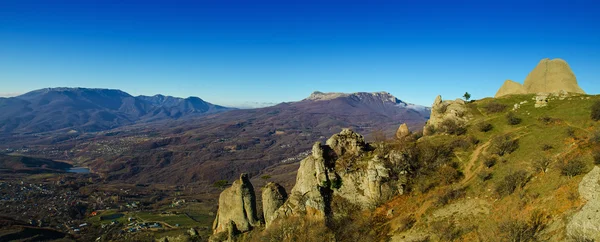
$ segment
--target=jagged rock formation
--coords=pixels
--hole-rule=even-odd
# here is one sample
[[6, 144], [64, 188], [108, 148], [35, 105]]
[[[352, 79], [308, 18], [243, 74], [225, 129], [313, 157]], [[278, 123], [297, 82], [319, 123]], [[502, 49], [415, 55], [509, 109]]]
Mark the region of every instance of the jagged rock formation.
[[339, 134], [335, 134], [325, 142], [336, 154], [341, 155], [348, 153], [353, 155], [357, 155], [366, 150], [367, 145], [364, 139], [361, 135], [354, 132], [349, 129], [344, 129]]
[[424, 135], [432, 135], [432, 129], [442, 131], [444, 130], [444, 126], [451, 122], [458, 126], [464, 126], [473, 116], [468, 112], [465, 101], [461, 99], [457, 99], [453, 101], [449, 100], [443, 101], [440, 95], [438, 95], [433, 103], [431, 112], [430, 117], [424, 129]]
[[[373, 208], [381, 202], [386, 201], [395, 196], [403, 193], [406, 182], [406, 173], [397, 169], [391, 169], [399, 158], [388, 154], [381, 156], [374, 154], [374, 149], [367, 143], [362, 136], [349, 129], [344, 129], [339, 133], [334, 135], [327, 140], [325, 145], [318, 141], [313, 145], [311, 155], [301, 161], [297, 174], [296, 182], [288, 197], [283, 187], [275, 183], [269, 183], [263, 189], [262, 196], [264, 217], [267, 227], [277, 220], [292, 216], [302, 216], [306, 219], [327, 222], [332, 216], [332, 203], [334, 196], [338, 199], [344, 199], [364, 209]], [[214, 234], [210, 241], [222, 241], [228, 238], [233, 238], [237, 232], [244, 232], [259, 224], [255, 214], [254, 192], [247, 175], [242, 174], [239, 180], [235, 181], [231, 187], [223, 191], [220, 195], [218, 213], [213, 226]]]
[[520, 94], [553, 93], [565, 92], [586, 94], [579, 86], [576, 78], [570, 67], [566, 61], [557, 58], [551, 60], [547, 58], [541, 60], [538, 64], [527, 76], [522, 86], [518, 83], [507, 80], [504, 84], [498, 91], [494, 97], [499, 97], [514, 94]]
[[334, 195], [346, 199], [350, 202], [365, 208], [373, 208], [378, 202], [383, 201], [402, 193], [405, 179], [398, 179], [403, 174], [396, 174], [396, 179], [392, 179], [392, 170], [385, 164], [391, 164], [388, 157], [378, 157], [370, 152], [370, 146], [365, 142], [362, 136], [348, 129], [344, 129], [341, 133], [334, 135], [323, 145], [319, 142], [315, 143], [312, 150], [312, 154], [301, 162], [298, 172], [295, 186], [291, 190], [289, 198], [273, 216], [277, 218], [299, 215], [304, 215], [310, 218], [324, 220], [331, 216], [331, 203]]
[[226, 189], [220, 194], [219, 201], [219, 205], [216, 218], [213, 224], [213, 230], [215, 234], [228, 231], [228, 227], [231, 221], [238, 231], [243, 232], [251, 230], [252, 227], [259, 225], [259, 222], [256, 215], [256, 199], [253, 186], [251, 184], [247, 174], [241, 174], [240, 179], [233, 182], [232, 186]]
[[408, 127], [406, 123], [403, 123], [398, 129], [396, 133], [396, 138], [401, 139], [402, 139], [410, 135], [410, 132]]
[[276, 183], [270, 182], [263, 188], [262, 195], [263, 213], [265, 221], [266, 226], [269, 226], [271, 222], [275, 219], [274, 215], [277, 210], [282, 206], [287, 199], [287, 194], [284, 188], [280, 185]]
[[516, 94], [526, 94], [527, 92], [523, 86], [522, 84], [515, 82], [511, 80], [506, 80], [499, 90], [497, 92], [494, 97], [499, 97], [507, 95]]
[[587, 201], [583, 208], [573, 216], [567, 225], [567, 234], [571, 236], [580, 236], [586, 238], [590, 241], [599, 241], [600, 239], [600, 168], [596, 165], [591, 172], [585, 175], [579, 185], [578, 189], [581, 197]]

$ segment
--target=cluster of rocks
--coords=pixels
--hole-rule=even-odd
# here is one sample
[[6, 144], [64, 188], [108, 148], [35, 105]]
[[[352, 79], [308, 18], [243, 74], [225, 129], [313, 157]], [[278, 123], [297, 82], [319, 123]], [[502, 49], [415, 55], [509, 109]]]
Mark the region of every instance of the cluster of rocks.
[[[327, 140], [325, 145], [317, 141], [313, 146], [311, 154], [301, 162], [297, 174], [296, 183], [288, 195], [283, 187], [275, 183], [269, 183], [262, 190], [262, 197], [264, 221], [267, 227], [271, 226], [276, 220], [294, 216], [302, 216], [307, 219], [319, 220], [325, 222], [332, 216], [332, 201], [334, 196], [342, 198], [365, 209], [375, 207], [379, 202], [386, 201], [397, 195], [402, 194], [406, 181], [404, 173], [394, 174], [390, 166], [394, 163], [392, 155], [377, 156], [373, 155], [372, 148], [361, 135], [348, 129], [344, 129]], [[218, 212], [213, 226], [214, 234], [231, 234], [248, 231], [262, 223], [256, 217], [256, 210], [254, 190], [246, 174], [242, 174], [239, 180], [235, 181], [232, 186], [223, 191], [220, 196]]]
[[468, 111], [465, 101], [461, 99], [451, 100], [447, 100], [443, 101], [441, 96], [439, 94], [432, 105], [432, 108], [430, 118], [427, 123], [423, 132], [424, 135], [432, 135], [431, 127], [434, 130], [438, 130], [446, 122], [450, 121], [459, 126], [465, 126], [469, 120], [472, 119], [472, 115]]
[[519, 83], [509, 80], [505, 81], [501, 87], [496, 93], [495, 97], [499, 97], [516, 94], [561, 93], [559, 92], [586, 94], [579, 86], [576, 78], [566, 61], [556, 58], [558, 59], [543, 59], [538, 64], [526, 77], [523, 86]]

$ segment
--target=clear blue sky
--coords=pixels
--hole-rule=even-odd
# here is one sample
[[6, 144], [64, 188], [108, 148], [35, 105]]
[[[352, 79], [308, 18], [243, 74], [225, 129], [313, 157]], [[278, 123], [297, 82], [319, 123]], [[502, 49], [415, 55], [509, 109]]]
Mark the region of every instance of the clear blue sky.
[[447, 98], [456, 98], [468, 91], [476, 98], [493, 96], [505, 79], [521, 82], [541, 58], [563, 58], [570, 64], [578, 79], [580, 86], [589, 93], [600, 93], [600, 4], [595, 1], [432, 1], [422, 0], [400, 1], [314, 1], [310, 0], [244, 1], [217, 0], [211, 1], [95, 1], [91, 0], [59, 1], [0, 0], [0, 94], [21, 93], [45, 87], [93, 87], [121, 89], [134, 95], [164, 94], [184, 97], [197, 96], [214, 103], [234, 106], [247, 102], [276, 102], [301, 100], [315, 90], [330, 92], [387, 91], [408, 102], [430, 105], [438, 93]]

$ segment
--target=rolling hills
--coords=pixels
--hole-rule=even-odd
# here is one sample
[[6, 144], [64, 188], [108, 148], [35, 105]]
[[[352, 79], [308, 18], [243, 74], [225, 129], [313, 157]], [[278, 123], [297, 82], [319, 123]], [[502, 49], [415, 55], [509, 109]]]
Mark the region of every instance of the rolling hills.
[[16, 97], [6, 98], [0, 98], [0, 124], [0, 132], [4, 135], [32, 134], [59, 130], [63, 129], [81, 132], [92, 132], [110, 129], [141, 122], [145, 122], [168, 119], [173, 119], [222, 112], [231, 109], [208, 103], [196, 97], [183, 98], [167, 97], [160, 95], [150, 97], [146, 96], [134, 97], [120, 90], [81, 88], [47, 88], [29, 92]]

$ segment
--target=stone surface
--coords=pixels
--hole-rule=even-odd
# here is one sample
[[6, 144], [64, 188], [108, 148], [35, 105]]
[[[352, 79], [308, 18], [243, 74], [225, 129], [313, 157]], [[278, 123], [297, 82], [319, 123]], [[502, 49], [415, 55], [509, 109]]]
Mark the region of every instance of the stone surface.
[[364, 139], [362, 136], [354, 132], [349, 129], [343, 129], [339, 134], [335, 134], [325, 142], [339, 157], [347, 153], [352, 155], [356, 155], [365, 150], [366, 146], [367, 147]]
[[461, 126], [465, 125], [473, 116], [468, 112], [465, 101], [461, 99], [457, 99], [453, 101], [449, 100], [443, 101], [439, 94], [432, 105], [432, 109], [430, 117], [424, 129], [424, 135], [431, 135], [431, 132], [427, 126], [434, 127], [432, 128], [438, 131], [442, 123], [446, 120], [450, 120]]
[[271, 216], [265, 215], [265, 218], [270, 217], [275, 220], [281, 218], [298, 215], [303, 215], [309, 218], [326, 221], [332, 214], [331, 204], [333, 196], [340, 197], [364, 209], [373, 208], [380, 202], [385, 201], [403, 192], [404, 184], [406, 184], [405, 173], [399, 174], [392, 179], [391, 170], [392, 162], [390, 156], [380, 157], [369, 152], [371, 146], [364, 142], [364, 137], [348, 129], [344, 129], [339, 134], [335, 134], [327, 141], [327, 145], [323, 145], [319, 142], [315, 143], [310, 156], [301, 161], [297, 174], [296, 183], [290, 192], [288, 200]]
[[511, 80], [506, 80], [499, 90], [497, 92], [495, 95], [496, 99], [498, 97], [515, 94], [526, 94], [527, 92], [522, 84], [515, 82]]
[[578, 84], [577, 79], [566, 61], [557, 58], [552, 60], [548, 59], [541, 60], [535, 68], [526, 77], [523, 86], [519, 83], [509, 80], [505, 81], [501, 88], [497, 92], [495, 96], [496, 98], [513, 94], [530, 94], [545, 93], [558, 94], [565, 97], [567, 93], [576, 93], [585, 94], [585, 93]]
[[545, 93], [539, 93], [535, 98], [535, 102], [534, 107], [537, 108], [545, 107], [548, 105], [549, 99], [549, 94]]
[[528, 93], [556, 93], [563, 91], [574, 93], [585, 93], [579, 86], [576, 78], [570, 67], [565, 60], [558, 59], [542, 59], [534, 69], [526, 78], [523, 85]]
[[284, 203], [287, 199], [287, 194], [284, 188], [280, 185], [276, 183], [270, 182], [264, 188], [263, 186], [262, 197], [263, 213], [266, 225], [269, 226], [270, 224], [276, 217], [274, 216], [276, 212]]
[[586, 174], [580, 183], [578, 189], [582, 199], [586, 200], [586, 203], [580, 211], [573, 215], [566, 228], [568, 236], [575, 235], [582, 236], [590, 240], [600, 241], [600, 168], [596, 166], [587, 174]]
[[411, 134], [406, 123], [403, 123], [398, 129], [396, 133], [396, 138], [401, 139], [402, 139], [410, 135]]
[[219, 204], [216, 218], [213, 224], [213, 230], [214, 234], [228, 231], [227, 227], [230, 226], [230, 221], [234, 223], [236, 229], [242, 232], [249, 231], [253, 227], [259, 225], [259, 222], [256, 215], [256, 199], [253, 186], [250, 182], [247, 174], [241, 174], [240, 178], [233, 182], [232, 186], [224, 190], [220, 195], [219, 200]]

